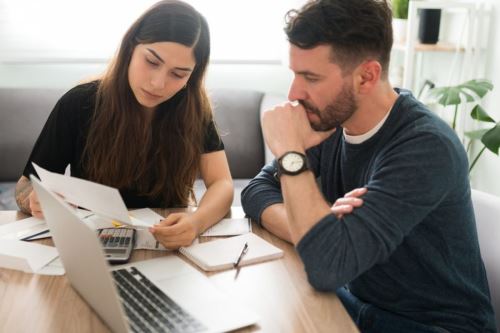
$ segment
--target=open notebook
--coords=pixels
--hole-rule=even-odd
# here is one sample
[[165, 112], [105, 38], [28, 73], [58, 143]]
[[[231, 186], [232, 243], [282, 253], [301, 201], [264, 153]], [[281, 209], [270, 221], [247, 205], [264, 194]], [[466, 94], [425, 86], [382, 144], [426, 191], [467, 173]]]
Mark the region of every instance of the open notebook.
[[242, 250], [246, 242], [248, 245], [248, 250], [242, 259], [239, 265], [242, 266], [282, 257], [283, 251], [253, 233], [247, 233], [242, 235], [228, 238], [220, 239], [208, 242], [195, 244], [188, 247], [179, 248], [179, 251], [205, 271], [212, 271], [228, 269], [233, 267]]

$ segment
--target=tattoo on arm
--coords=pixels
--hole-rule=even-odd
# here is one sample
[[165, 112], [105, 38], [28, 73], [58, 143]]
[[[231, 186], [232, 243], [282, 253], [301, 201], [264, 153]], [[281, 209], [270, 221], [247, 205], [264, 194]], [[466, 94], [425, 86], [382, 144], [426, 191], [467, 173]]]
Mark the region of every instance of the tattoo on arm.
[[31, 210], [29, 204], [29, 196], [32, 190], [32, 185], [30, 180], [25, 177], [21, 177], [21, 178], [16, 185], [15, 198], [18, 206], [23, 213], [31, 215]]

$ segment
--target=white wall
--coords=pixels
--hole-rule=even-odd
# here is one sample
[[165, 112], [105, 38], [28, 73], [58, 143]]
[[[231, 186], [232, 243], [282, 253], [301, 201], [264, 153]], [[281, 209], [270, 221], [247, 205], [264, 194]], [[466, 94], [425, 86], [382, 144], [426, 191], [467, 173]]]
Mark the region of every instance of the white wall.
[[[107, 65], [103, 63], [89, 64], [62, 64], [4, 63], [0, 63], [0, 87], [30, 87], [63, 88], [69, 89], [80, 82], [96, 76], [103, 72]], [[208, 88], [251, 89], [261, 91], [286, 95], [291, 77], [291, 73], [286, 66], [278, 64], [223, 64], [217, 63], [209, 65], [206, 81]]]

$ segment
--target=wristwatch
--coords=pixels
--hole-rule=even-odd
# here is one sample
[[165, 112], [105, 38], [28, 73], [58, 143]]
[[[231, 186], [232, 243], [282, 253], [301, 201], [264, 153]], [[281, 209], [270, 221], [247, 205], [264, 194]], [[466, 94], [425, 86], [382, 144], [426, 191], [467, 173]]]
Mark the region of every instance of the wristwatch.
[[294, 151], [289, 151], [282, 155], [278, 160], [278, 164], [277, 177], [279, 178], [282, 174], [289, 175], [297, 175], [305, 171], [310, 169], [307, 158], [304, 154]]

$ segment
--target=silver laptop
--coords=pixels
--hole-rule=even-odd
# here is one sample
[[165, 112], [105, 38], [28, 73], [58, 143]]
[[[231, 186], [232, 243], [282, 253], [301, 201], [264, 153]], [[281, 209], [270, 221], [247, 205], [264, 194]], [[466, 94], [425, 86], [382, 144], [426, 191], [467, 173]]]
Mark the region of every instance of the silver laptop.
[[33, 186], [38, 196], [43, 212], [67, 275], [72, 286], [114, 332], [220, 332], [232, 330], [254, 324], [258, 321], [257, 315], [237, 304], [220, 291], [215, 288], [207, 277], [176, 256], [171, 255], [155, 259], [124, 265], [111, 269], [108, 265], [102, 248], [95, 232], [81, 221], [74, 213], [72, 208], [62, 200], [44, 187], [35, 177], [31, 176]]

